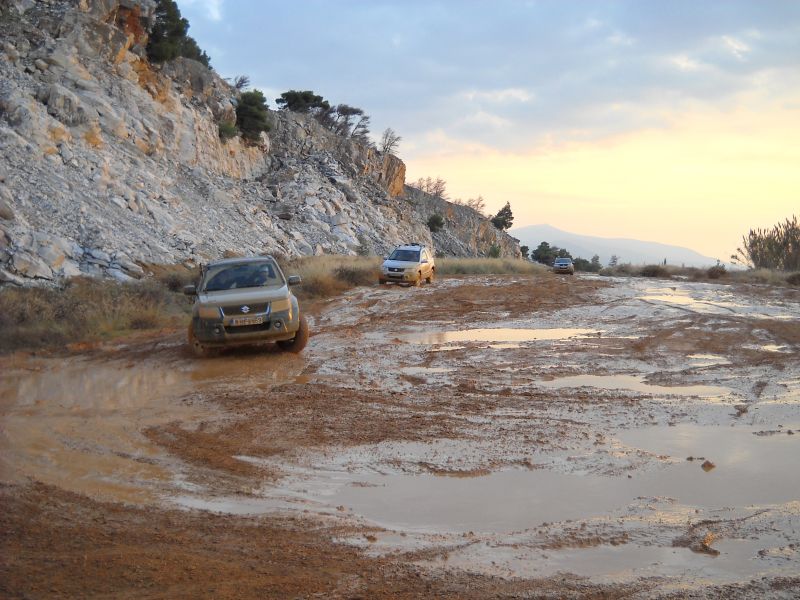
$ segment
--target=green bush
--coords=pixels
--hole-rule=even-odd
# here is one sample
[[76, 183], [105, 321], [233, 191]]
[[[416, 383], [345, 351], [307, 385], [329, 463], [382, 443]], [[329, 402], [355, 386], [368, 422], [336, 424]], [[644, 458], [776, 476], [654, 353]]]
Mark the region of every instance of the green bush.
[[266, 98], [260, 90], [252, 90], [241, 94], [238, 100], [236, 111], [237, 118], [236, 125], [245, 139], [249, 141], [257, 141], [262, 131], [270, 131], [270, 123]]
[[487, 253], [488, 258], [500, 258], [501, 254], [501, 250], [500, 246], [496, 244], [492, 244], [489, 249]]
[[222, 141], [225, 142], [239, 135], [239, 130], [237, 127], [235, 122], [231, 121], [223, 121], [219, 123], [219, 136]]
[[431, 215], [427, 222], [427, 224], [431, 232], [438, 232], [443, 228], [444, 224], [444, 220], [441, 214], [435, 213]]

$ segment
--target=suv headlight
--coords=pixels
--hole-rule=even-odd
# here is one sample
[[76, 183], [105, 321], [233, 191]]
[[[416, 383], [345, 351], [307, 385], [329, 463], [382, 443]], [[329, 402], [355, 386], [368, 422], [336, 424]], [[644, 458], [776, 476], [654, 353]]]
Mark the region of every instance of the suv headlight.
[[198, 308], [198, 317], [204, 319], [217, 319], [221, 318], [221, 313], [219, 307], [200, 305]]
[[290, 309], [290, 300], [287, 298], [283, 299], [271, 301], [270, 308], [271, 312], [286, 311]]

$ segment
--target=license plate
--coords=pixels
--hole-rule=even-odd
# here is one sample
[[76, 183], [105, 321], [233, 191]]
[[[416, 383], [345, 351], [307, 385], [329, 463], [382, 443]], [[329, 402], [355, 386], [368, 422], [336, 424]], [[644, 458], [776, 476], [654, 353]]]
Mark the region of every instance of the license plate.
[[230, 324], [232, 326], [259, 325], [263, 323], [263, 316], [254, 316], [252, 317], [240, 317], [231, 319]]

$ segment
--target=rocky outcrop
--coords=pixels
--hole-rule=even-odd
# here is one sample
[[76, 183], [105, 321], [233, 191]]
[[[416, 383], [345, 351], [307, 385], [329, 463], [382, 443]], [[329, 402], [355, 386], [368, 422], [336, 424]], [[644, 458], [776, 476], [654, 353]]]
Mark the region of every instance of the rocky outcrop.
[[451, 256], [489, 256], [495, 246], [503, 257], [522, 258], [519, 241], [493, 226], [491, 221], [475, 210], [467, 206], [452, 203], [410, 187], [406, 187], [406, 198], [413, 206], [418, 218], [426, 223], [432, 215], [437, 214], [443, 216], [444, 224], [441, 230], [433, 234], [433, 244], [439, 254]]
[[53, 0], [33, 3], [20, 1], [0, 9], [0, 182], [0, 282], [18, 284], [31, 281], [52, 282], [80, 274], [111, 276], [120, 280], [141, 276], [147, 263], [197, 263], [226, 255], [276, 252], [288, 255], [382, 253], [397, 244], [411, 240], [432, 244], [440, 254], [483, 255], [491, 244], [499, 244], [509, 256], [519, 252], [512, 239], [496, 232], [486, 220], [445, 203], [434, 208], [449, 220], [445, 231], [432, 238], [426, 224], [433, 200], [410, 195], [404, 185], [405, 166], [398, 158], [331, 133], [306, 116], [282, 111], [272, 113], [273, 129], [253, 146], [235, 138], [224, 143], [218, 135], [218, 123], [235, 119], [236, 92], [212, 71], [195, 61], [179, 59], [158, 68], [148, 63], [143, 50], [155, 5], [151, 0]]

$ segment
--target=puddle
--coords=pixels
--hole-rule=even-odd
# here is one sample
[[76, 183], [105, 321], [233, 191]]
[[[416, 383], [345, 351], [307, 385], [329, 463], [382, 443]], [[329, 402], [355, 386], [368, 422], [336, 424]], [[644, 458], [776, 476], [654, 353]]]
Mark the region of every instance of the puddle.
[[698, 286], [690, 290], [677, 287], [665, 288], [651, 288], [644, 290], [643, 295], [637, 296], [637, 299], [645, 302], [682, 307], [694, 312], [710, 314], [722, 314], [729, 313], [757, 319], [792, 319], [797, 317], [784, 313], [783, 307], [760, 304], [756, 305], [729, 300], [735, 295], [716, 288]]
[[[366, 485], [342, 487], [327, 500], [334, 505], [342, 505], [382, 526], [421, 532], [468, 532], [499, 533], [529, 529], [542, 523], [596, 517], [622, 511], [639, 497], [668, 497], [681, 504], [705, 509], [784, 503], [800, 499], [800, 473], [796, 468], [796, 457], [800, 451], [800, 435], [755, 436], [752, 428], [687, 426], [641, 429], [620, 434], [624, 445], [673, 458], [671, 462], [628, 477], [561, 473], [545, 469], [501, 471], [473, 478], [453, 478], [430, 475], [373, 475], [359, 478]], [[714, 461], [716, 468], [708, 472], [701, 468], [702, 460], [686, 461], [688, 455]]]
[[530, 329], [512, 328], [482, 328], [478, 329], [418, 333], [405, 335], [402, 339], [414, 343], [432, 345], [436, 345], [463, 342], [488, 342], [505, 343], [560, 340], [585, 337], [599, 334], [599, 330], [571, 328]]
[[302, 371], [303, 361], [295, 357], [239, 354], [208, 361], [176, 361], [168, 365], [145, 360], [127, 361], [87, 362], [77, 359], [30, 359], [11, 365], [0, 381], [0, 407], [2, 411], [2, 429], [0, 433], [0, 478], [4, 481], [22, 481], [31, 478], [74, 492], [132, 503], [153, 501], [155, 490], [174, 483], [177, 467], [142, 434], [146, 428], [174, 421], [191, 423], [215, 415], [214, 409], [198, 403], [186, 402], [180, 399], [199, 388], [237, 378], [252, 382], [292, 380]]
[[705, 579], [731, 582], [772, 571], [778, 571], [782, 568], [757, 559], [759, 550], [772, 544], [781, 544], [780, 540], [759, 538], [754, 540], [722, 539], [715, 541], [714, 548], [721, 553], [717, 556], [695, 553], [688, 549], [666, 546], [627, 544], [615, 546], [603, 545], [587, 548], [570, 548], [554, 551], [516, 546], [488, 547], [478, 544], [453, 552], [446, 558], [420, 563], [427, 566], [457, 568], [480, 573], [530, 578], [552, 576], [558, 573], [568, 573], [591, 578], [597, 583], [617, 583], [643, 577], [674, 577], [683, 579]]
[[764, 345], [756, 345], [748, 344], [741, 347], [746, 349], [759, 351], [773, 353], [788, 353], [792, 352], [791, 348], [785, 345], [770, 344]]
[[423, 376], [433, 374], [443, 374], [453, 372], [456, 368], [446, 367], [404, 367], [400, 369], [404, 374], [410, 375]]
[[287, 508], [288, 503], [275, 499], [242, 497], [202, 498], [194, 496], [179, 496], [170, 498], [171, 502], [182, 508], [200, 510], [217, 513], [240, 516], [250, 516], [264, 514]]
[[578, 375], [559, 378], [549, 381], [538, 381], [539, 386], [554, 389], [590, 387], [608, 390], [619, 390], [639, 392], [653, 395], [676, 396], [695, 396], [703, 398], [718, 398], [728, 396], [733, 392], [729, 388], [718, 386], [701, 385], [681, 386], [665, 386], [649, 384], [645, 380], [644, 376], [630, 375]]
[[693, 354], [686, 357], [693, 362], [692, 367], [706, 367], [730, 364], [730, 361], [723, 356], [711, 354]]

